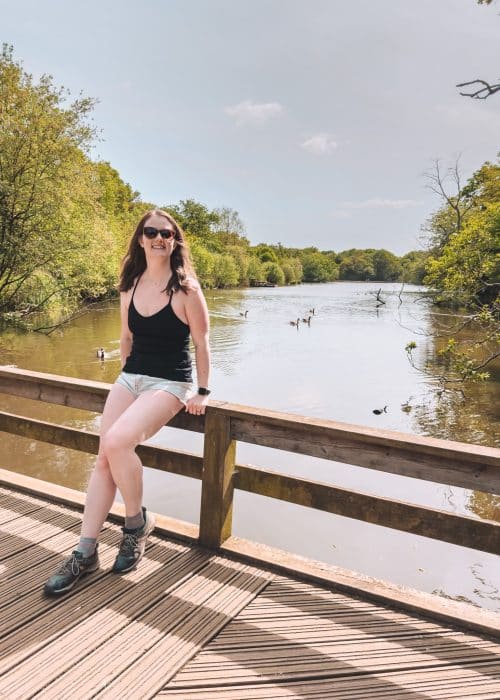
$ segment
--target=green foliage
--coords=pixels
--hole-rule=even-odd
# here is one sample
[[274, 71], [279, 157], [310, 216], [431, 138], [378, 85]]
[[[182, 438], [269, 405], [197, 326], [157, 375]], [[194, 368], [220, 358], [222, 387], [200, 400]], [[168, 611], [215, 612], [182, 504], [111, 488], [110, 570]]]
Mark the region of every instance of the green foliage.
[[270, 246], [264, 244], [260, 244], [254, 248], [252, 252], [257, 255], [259, 259], [262, 263], [271, 262], [278, 263], [278, 256], [276, 251]]
[[372, 251], [352, 249], [339, 254], [340, 260], [339, 271], [340, 279], [345, 280], [356, 280], [367, 281], [375, 278], [375, 271], [373, 261], [373, 256]]
[[207, 288], [212, 288], [216, 286], [215, 277], [215, 266], [216, 260], [215, 255], [207, 250], [202, 244], [195, 240], [190, 246], [194, 267], [198, 278], [202, 287]]
[[[88, 98], [80, 98], [68, 104], [68, 92], [54, 86], [49, 76], [42, 76], [37, 83], [13, 57], [12, 49], [4, 45], [0, 60], [0, 112], [2, 116], [2, 129], [0, 133], [0, 312], [8, 312], [25, 303], [29, 294], [40, 301], [41, 307], [50, 300], [60, 303], [102, 293], [116, 273], [114, 241], [108, 239], [102, 225], [102, 212], [98, 202], [100, 189], [94, 165], [86, 155], [95, 137], [95, 130], [89, 124], [89, 117], [95, 102]], [[96, 241], [102, 233], [104, 239], [101, 247]]]
[[238, 245], [230, 245], [225, 248], [227, 254], [231, 256], [235, 263], [237, 270], [238, 277], [237, 284], [240, 286], [249, 286], [249, 279], [248, 272], [250, 257], [244, 248]]
[[418, 285], [423, 284], [423, 281], [426, 274], [426, 264], [429, 254], [427, 251], [411, 251], [400, 258], [401, 268], [402, 268], [401, 279], [405, 282]]
[[233, 287], [237, 286], [239, 281], [238, 268], [234, 259], [230, 254], [221, 254], [223, 255], [216, 254], [215, 257], [214, 273], [215, 281], [215, 286], [218, 288]]
[[211, 245], [212, 235], [212, 226], [218, 222], [218, 215], [214, 212], [209, 210], [204, 204], [197, 202], [193, 199], [182, 200], [176, 205], [169, 205], [163, 208], [174, 216], [185, 232], [194, 238], [200, 239], [205, 244]]
[[233, 235], [232, 243], [237, 244], [242, 241], [248, 246], [248, 240], [244, 237], [245, 227], [237, 211], [227, 207], [224, 207], [213, 210], [216, 219], [212, 224], [212, 230], [216, 233], [224, 233]]
[[[425, 282], [435, 289], [435, 301], [452, 303], [469, 307], [479, 304], [491, 304], [498, 296], [500, 273], [500, 165], [485, 163], [470, 179], [464, 189], [471, 205], [460, 227], [452, 231], [443, 246], [432, 251], [426, 266], [427, 274]], [[439, 212], [444, 216], [449, 206], [445, 205]]]
[[99, 202], [106, 212], [112, 218], [117, 218], [122, 219], [131, 213], [136, 216], [135, 207], [139, 199], [139, 193], [133, 190], [130, 185], [122, 180], [117, 170], [112, 167], [109, 162], [102, 161], [97, 162], [95, 166], [100, 185]]
[[[464, 307], [468, 312], [462, 325], [450, 334], [438, 352], [437, 369], [428, 363], [423, 370], [438, 378], [444, 388], [483, 381], [489, 377], [489, 371], [484, 369], [500, 356], [500, 305], [499, 301], [500, 279], [500, 165], [487, 162], [473, 175], [453, 200], [443, 195], [444, 205], [431, 217], [434, 227], [435, 240], [440, 244], [433, 247], [426, 262], [426, 276], [423, 281], [431, 286], [434, 301], [449, 306]], [[464, 204], [463, 215], [459, 217], [453, 216], [453, 209], [457, 200]], [[468, 328], [473, 328], [475, 332], [472, 340], [467, 334]], [[446, 221], [447, 229], [440, 225]]]
[[436, 289], [436, 300], [441, 301], [453, 301], [454, 305], [470, 306], [474, 302], [486, 303], [493, 300], [498, 293], [498, 287], [494, 286], [500, 279], [500, 203], [472, 216], [462, 229], [451, 238], [439, 257], [430, 259], [427, 266], [426, 283]]
[[285, 275], [282, 269], [278, 263], [274, 262], [263, 262], [265, 277], [268, 282], [279, 285], [285, 285]]
[[247, 271], [248, 279], [251, 286], [257, 283], [266, 281], [266, 275], [264, 267], [264, 264], [260, 261], [258, 257], [250, 256]]
[[289, 258], [283, 258], [281, 262], [281, 267], [283, 271], [285, 278], [285, 283], [288, 285], [293, 284], [297, 284], [301, 282], [303, 278], [303, 266], [298, 258], [291, 257]]
[[301, 256], [301, 262], [303, 270], [303, 282], [323, 282], [332, 281], [337, 278], [337, 268], [336, 264], [332, 259], [319, 252], [307, 252]]
[[373, 255], [374, 279], [378, 281], [394, 281], [400, 279], [402, 271], [402, 266], [400, 260], [393, 254], [386, 250], [382, 249], [380, 250], [376, 250]]

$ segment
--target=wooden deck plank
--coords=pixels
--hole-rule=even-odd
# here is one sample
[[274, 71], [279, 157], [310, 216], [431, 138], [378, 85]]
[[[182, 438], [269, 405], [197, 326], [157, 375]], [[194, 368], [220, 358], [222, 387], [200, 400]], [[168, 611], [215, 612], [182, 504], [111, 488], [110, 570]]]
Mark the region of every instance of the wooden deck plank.
[[9, 494], [1, 493], [0, 496], [0, 524], [16, 518], [22, 515], [26, 515], [39, 509], [46, 506], [45, 502], [38, 505], [28, 502], [23, 499], [16, 498]]
[[212, 688], [196, 689], [164, 689], [155, 697], [167, 700], [248, 700], [276, 700], [284, 698], [292, 698], [304, 700], [391, 700], [436, 700], [473, 698], [475, 700], [498, 700], [500, 689], [500, 662], [489, 668], [491, 674], [488, 678], [483, 675], [484, 665], [472, 664], [466, 667], [458, 666], [427, 670], [416, 669], [408, 672], [395, 672], [353, 677], [317, 679], [304, 681], [287, 681], [276, 683], [245, 684], [235, 686], [221, 685]]
[[[121, 698], [134, 697], [140, 687], [140, 698], [152, 697], [156, 691], [224, 625], [268, 583], [270, 577], [253, 568], [215, 557], [167, 596], [164, 591], [160, 591], [160, 598], [152, 601], [146, 612], [130, 620], [75, 666], [69, 658], [64, 661], [68, 671], [40, 690], [40, 697], [46, 700], [62, 697], [64, 693], [82, 698], [99, 697]], [[18, 685], [9, 687], [17, 693], [22, 689]], [[88, 622], [91, 629], [96, 623], [91, 618]], [[86, 654], [80, 641], [80, 654]], [[77, 631], [77, 641], [82, 631]], [[41, 661], [33, 658], [35, 664]]]
[[[46, 599], [38, 592], [38, 613], [35, 618], [29, 612], [23, 625], [4, 637], [0, 642], [0, 673], [6, 674], [0, 683], [0, 691], [8, 680], [8, 674], [17, 667], [24, 672], [27, 667], [31, 668], [31, 660], [46, 648], [51, 648], [50, 662], [56, 664], [58, 648], [63, 659], [68, 651], [68, 639], [73, 640], [74, 629], [78, 634], [84, 629], [80, 642], [92, 646], [99, 643], [99, 635], [113, 634], [116, 630], [114, 624], [126, 625], [133, 616], [139, 614], [147, 608], [152, 596], [170, 588], [202, 565], [208, 555], [198, 550], [192, 550], [177, 544], [161, 542], [148, 548], [139, 568], [125, 577], [101, 571], [99, 577], [94, 574], [80, 581], [77, 593], [57, 600]], [[105, 557], [104, 566], [110, 567], [116, 552], [109, 548], [109, 557]], [[34, 669], [44, 667], [37, 664]], [[46, 670], [42, 676], [45, 682]], [[36, 595], [32, 601], [36, 605]]]
[[416, 667], [425, 668], [460, 663], [500, 661], [500, 644], [404, 613], [373, 605], [360, 607], [357, 600], [336, 594], [315, 585], [294, 582], [280, 577], [274, 581], [253, 601], [204, 649], [189, 663], [185, 665], [167, 687], [172, 688], [220, 686], [229, 677], [231, 684], [248, 684], [258, 681], [274, 682], [350, 674], [382, 673]]
[[[39, 599], [42, 584], [52, 574], [75, 547], [79, 537], [79, 528], [75, 526], [58, 534], [47, 540], [41, 545], [32, 544], [28, 549], [24, 549], [5, 560], [0, 566], [0, 614], [4, 615], [4, 608], [15, 602], [19, 602], [22, 597], [34, 591]], [[107, 528], [101, 533], [100, 548], [101, 553], [106, 548], [117, 541], [117, 536]]]
[[377, 602], [277, 573], [206, 550], [153, 535], [138, 570], [122, 577], [109, 573], [120, 535], [117, 525], [107, 524], [100, 538], [101, 569], [80, 582], [74, 594], [55, 601], [40, 595], [44, 580], [75, 545], [82, 514], [65, 505], [52, 504], [39, 497], [0, 487], [0, 539], [3, 557], [0, 568], [0, 696], [15, 700], [37, 697], [41, 700], [64, 700], [68, 697], [131, 700], [158, 697], [174, 700], [267, 700], [284, 698], [354, 700], [499, 700], [500, 696], [500, 646], [490, 639]]
[[4, 561], [8, 557], [29, 547], [34, 543], [40, 543], [69, 528], [81, 525], [81, 518], [79, 514], [61, 506], [52, 507], [41, 507], [24, 514], [19, 514], [15, 511], [11, 511], [14, 517], [5, 518], [0, 528], [0, 561]]

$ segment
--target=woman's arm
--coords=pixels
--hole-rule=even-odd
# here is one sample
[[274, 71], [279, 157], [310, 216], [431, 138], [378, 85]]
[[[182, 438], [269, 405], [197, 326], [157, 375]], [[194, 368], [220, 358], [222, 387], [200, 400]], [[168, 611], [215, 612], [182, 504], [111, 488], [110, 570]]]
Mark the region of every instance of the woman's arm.
[[126, 360], [130, 354], [132, 345], [132, 334], [129, 328], [128, 323], [129, 292], [120, 292], [120, 310], [121, 322], [120, 345], [121, 367], [125, 365]]
[[[198, 386], [208, 388], [210, 377], [209, 321], [208, 311], [205, 299], [201, 288], [197, 282], [193, 282], [191, 288], [188, 292], [185, 302], [185, 310], [186, 316], [195, 348], [195, 356]], [[204, 408], [208, 402], [208, 397], [197, 394], [187, 402], [186, 410], [191, 413], [204, 413]]]

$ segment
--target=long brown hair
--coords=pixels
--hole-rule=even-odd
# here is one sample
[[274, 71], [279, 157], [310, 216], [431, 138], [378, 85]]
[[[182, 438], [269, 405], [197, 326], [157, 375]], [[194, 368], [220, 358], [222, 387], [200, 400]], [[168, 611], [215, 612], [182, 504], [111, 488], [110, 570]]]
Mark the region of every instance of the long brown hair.
[[170, 260], [172, 274], [164, 290], [167, 294], [173, 291], [182, 290], [185, 294], [191, 286], [190, 278], [196, 279], [190, 257], [188, 245], [181, 228], [170, 214], [160, 209], [154, 209], [146, 212], [140, 220], [130, 241], [127, 253], [123, 259], [118, 291], [127, 291], [133, 286], [134, 280], [146, 270], [146, 259], [144, 250], [138, 241], [142, 235], [145, 224], [151, 216], [158, 215], [167, 219], [174, 227], [176, 244], [172, 252]]

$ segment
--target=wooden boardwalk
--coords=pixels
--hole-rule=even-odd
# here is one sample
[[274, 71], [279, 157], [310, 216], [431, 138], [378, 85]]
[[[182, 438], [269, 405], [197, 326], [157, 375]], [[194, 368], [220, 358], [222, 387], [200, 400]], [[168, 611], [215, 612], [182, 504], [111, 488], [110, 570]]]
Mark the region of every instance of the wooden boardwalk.
[[243, 700], [281, 698], [354, 700], [495, 699], [500, 699], [500, 645], [488, 637], [470, 633], [386, 606], [244, 563], [212, 551], [154, 534], [138, 570], [122, 577], [109, 573], [121, 532], [116, 524], [107, 523], [100, 542], [101, 569], [80, 581], [73, 594], [57, 600], [44, 599], [41, 592], [43, 582], [75, 544], [82, 516], [79, 510], [5, 486], [0, 488], [0, 697], [15, 700], [23, 698], [55, 699], [120, 698], [140, 699], [162, 697], [166, 700]]

